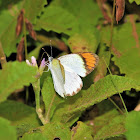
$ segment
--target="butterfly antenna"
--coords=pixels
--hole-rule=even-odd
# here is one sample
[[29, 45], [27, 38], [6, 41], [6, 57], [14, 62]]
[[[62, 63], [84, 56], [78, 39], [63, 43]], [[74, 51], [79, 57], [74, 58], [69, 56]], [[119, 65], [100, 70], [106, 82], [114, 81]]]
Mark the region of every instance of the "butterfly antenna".
[[42, 48], [44, 51], [42, 55], [41, 60], [42, 60], [44, 54], [47, 54], [48, 59], [50, 57], [48, 53], [46, 52], [44, 48]]
[[50, 39], [50, 43], [51, 51], [51, 58], [52, 56], [52, 44]]

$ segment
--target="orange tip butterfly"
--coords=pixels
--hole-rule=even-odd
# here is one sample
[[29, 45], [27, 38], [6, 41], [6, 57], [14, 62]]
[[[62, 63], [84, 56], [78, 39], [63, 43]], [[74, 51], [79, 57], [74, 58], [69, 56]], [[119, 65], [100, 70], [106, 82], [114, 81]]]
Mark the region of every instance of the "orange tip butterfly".
[[99, 60], [99, 57], [95, 54], [87, 52], [83, 52], [85, 53], [70, 54], [62, 56], [57, 59], [50, 57], [49, 56], [47, 66], [48, 66], [48, 70], [50, 70], [52, 75], [55, 91], [63, 98], [67, 96], [72, 96], [78, 93], [81, 89], [83, 85], [83, 83], [80, 77], [84, 77], [93, 71], [97, 65]]

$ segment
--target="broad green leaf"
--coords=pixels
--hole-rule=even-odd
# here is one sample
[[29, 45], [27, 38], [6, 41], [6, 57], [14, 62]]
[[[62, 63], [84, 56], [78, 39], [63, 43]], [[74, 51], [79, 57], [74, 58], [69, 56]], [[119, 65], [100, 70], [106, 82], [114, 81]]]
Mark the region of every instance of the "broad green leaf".
[[140, 4], [140, 0], [129, 0], [130, 3], [136, 2], [137, 6], [138, 5]]
[[[44, 140], [44, 138], [47, 140], [55, 140], [53, 139], [58, 138], [62, 140], [71, 140], [71, 136], [70, 129], [64, 125], [60, 124], [62, 123], [55, 124], [57, 123], [50, 123], [46, 124], [46, 125], [33, 130], [31, 130], [31, 132], [25, 134], [22, 138], [24, 140], [28, 139], [27, 140], [30, 138], [31, 139], [35, 138], [35, 136], [39, 136], [39, 135], [41, 136], [41, 140]], [[32, 136], [29, 136], [30, 135]]]
[[28, 85], [36, 80], [35, 77], [37, 69], [33, 67], [29, 66], [24, 62], [18, 62], [14, 61], [16, 62], [9, 62], [5, 65], [4, 69], [0, 70], [0, 78], [1, 76], [0, 81], [0, 102], [4, 101], [11, 93], [18, 89], [23, 88], [23, 86], [28, 86]]
[[7, 120], [1, 117], [0, 118], [0, 139], [3, 140], [17, 140], [16, 128], [15, 127], [10, 125], [10, 121]]
[[56, 0], [51, 3], [51, 4], [57, 6], [64, 8], [64, 9], [70, 13], [76, 18], [78, 25], [78, 31], [75, 31], [73, 35], [72, 33], [70, 40], [69, 38], [69, 45], [73, 53], [74, 52], [79, 52], [88, 51], [95, 52], [99, 43], [100, 37], [98, 32], [96, 28], [95, 27], [97, 24], [99, 19], [102, 18], [102, 15], [100, 10], [98, 6], [94, 1], [90, 0], [82, 1], [84, 0], [77, 0], [73, 1], [69, 0], [65, 1], [61, 0]]
[[24, 134], [25, 132], [29, 131], [29, 129], [37, 127], [41, 125], [41, 123], [38, 118], [36, 114], [35, 108], [25, 105], [25, 104], [13, 101], [11, 101], [7, 100], [7, 101], [1, 103], [0, 106], [0, 116], [5, 118], [11, 121], [12, 125], [16, 126], [17, 130], [17, 134], [20, 136]]
[[4, 51], [7, 56], [10, 56], [11, 53], [16, 52], [16, 43], [19, 42], [19, 38], [16, 37], [16, 30], [17, 18], [19, 14], [20, 10], [24, 8], [25, 10], [26, 17], [31, 23], [35, 23], [36, 17], [40, 15], [40, 14], [44, 8], [45, 3], [46, 5], [46, 0], [29, 0], [31, 1], [26, 0], [24, 1], [20, 1], [12, 2], [14, 1], [9, 1], [8, 4], [11, 5], [9, 9], [8, 6], [2, 11], [1, 10], [0, 18], [2, 22], [0, 24], [0, 38]]
[[64, 33], [68, 35], [74, 34], [73, 33], [78, 31], [78, 26], [76, 18], [70, 13], [68, 12], [64, 9], [60, 7], [54, 6], [49, 5], [44, 11], [44, 14], [40, 17], [41, 18], [37, 20], [36, 28], [41, 28], [46, 30], [47, 31], [54, 31], [58, 33]]
[[68, 125], [70, 125], [72, 124], [78, 119], [82, 112], [83, 111], [88, 107], [102, 101], [102, 100], [106, 99], [111, 96], [120, 92], [120, 93], [126, 90], [130, 90], [131, 88], [140, 89], [140, 82], [125, 77], [119, 76], [114, 75], [112, 76], [109, 75], [102, 79], [101, 79], [89, 88], [87, 90], [83, 90], [76, 95], [68, 98], [66, 99], [65, 103], [61, 104], [61, 107], [58, 109], [56, 109], [56, 113], [55, 113], [52, 121], [59, 121], [63, 123], [68, 123]]
[[61, 99], [60, 95], [59, 97], [57, 93], [55, 93], [54, 87], [51, 75], [49, 73], [45, 80], [43, 84], [43, 86], [42, 91], [41, 89], [43, 99], [45, 106], [45, 110], [46, 120], [47, 122], [50, 121], [51, 118], [54, 113], [55, 110], [58, 105], [59, 104], [64, 101], [62, 97]]
[[138, 111], [139, 112], [133, 111], [129, 113], [128, 114], [126, 117], [125, 127], [127, 131], [126, 132], [125, 134], [127, 138], [127, 140], [139, 140], [140, 138], [140, 132], [139, 134], [140, 130], [140, 112]]
[[87, 1], [79, 0], [72, 1], [70, 0], [65, 1], [63, 0], [56, 0], [51, 3], [52, 5], [59, 6], [63, 8], [74, 15], [78, 21], [80, 26], [80, 30], [87, 29], [87, 28], [93, 30], [93, 28], [96, 24], [97, 25], [99, 19], [102, 18], [102, 15], [100, 10], [96, 2], [95, 2], [91, 0], [85, 0]]
[[114, 110], [113, 110], [111, 111], [110, 111], [98, 117], [93, 120], [94, 124], [93, 129], [94, 134], [95, 132], [94, 136], [94, 140], [106, 139], [108, 138], [122, 135], [126, 130], [125, 129], [124, 123], [125, 119], [125, 115], [119, 115], [118, 111]]
[[71, 139], [74, 140], [85, 140], [85, 139], [89, 140], [93, 140], [92, 133], [92, 129], [88, 126], [82, 122], [78, 121], [76, 126], [72, 128], [71, 133]]

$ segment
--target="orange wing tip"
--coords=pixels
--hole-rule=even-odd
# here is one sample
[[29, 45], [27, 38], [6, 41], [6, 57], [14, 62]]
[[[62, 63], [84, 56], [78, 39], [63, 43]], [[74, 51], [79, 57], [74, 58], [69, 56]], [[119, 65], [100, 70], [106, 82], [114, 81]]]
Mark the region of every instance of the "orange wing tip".
[[83, 60], [85, 65], [85, 68], [87, 72], [86, 71], [86, 75], [92, 72], [98, 64], [99, 60], [99, 59], [98, 55], [97, 55], [93, 53], [86, 52], [84, 53], [79, 53], [79, 54]]

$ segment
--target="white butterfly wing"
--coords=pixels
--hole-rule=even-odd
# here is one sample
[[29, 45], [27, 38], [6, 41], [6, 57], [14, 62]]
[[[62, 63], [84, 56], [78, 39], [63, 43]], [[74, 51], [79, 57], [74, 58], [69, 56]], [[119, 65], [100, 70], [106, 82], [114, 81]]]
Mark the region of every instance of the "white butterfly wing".
[[49, 68], [51, 71], [54, 84], [54, 87], [56, 91], [59, 95], [63, 97], [68, 96], [72, 96], [78, 93], [81, 89], [83, 85], [82, 81], [80, 77], [84, 77], [88, 74], [93, 71], [93, 70], [97, 64], [99, 59], [97, 55], [92, 53], [80, 53], [78, 54], [71, 54], [62, 56], [57, 59], [50, 60]]
[[55, 90], [60, 96], [64, 97], [65, 93], [64, 84], [65, 81], [63, 76], [62, 73], [59, 63], [56, 61], [59, 61], [55, 59], [55, 60], [57, 63], [57, 65], [53, 65], [52, 62], [49, 64], [49, 68], [51, 72], [53, 80]]
[[77, 54], [67, 54], [69, 55], [65, 55], [58, 58], [59, 59], [61, 64], [65, 67], [65, 66], [70, 68], [71, 69], [76, 73], [82, 77], [85, 77], [86, 75], [86, 70], [84, 64], [84, 62], [81, 57]]
[[83, 85], [81, 78], [76, 74], [73, 70], [66, 66], [64, 66], [65, 74], [65, 82], [64, 86], [65, 92], [65, 96], [72, 96], [78, 93], [81, 89]]

